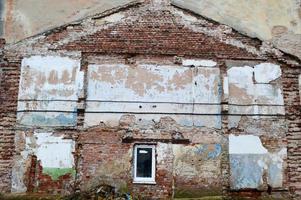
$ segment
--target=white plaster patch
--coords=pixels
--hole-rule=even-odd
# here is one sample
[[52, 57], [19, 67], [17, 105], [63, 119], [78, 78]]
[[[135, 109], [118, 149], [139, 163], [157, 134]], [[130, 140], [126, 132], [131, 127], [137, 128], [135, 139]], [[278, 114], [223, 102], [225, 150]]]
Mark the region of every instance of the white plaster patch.
[[75, 150], [75, 142], [70, 139], [63, 139], [63, 137], [52, 136], [52, 133], [36, 133], [32, 136], [25, 136], [25, 133], [17, 133], [15, 139], [18, 143], [25, 142], [25, 148], [21, 151], [20, 155], [16, 155], [14, 164], [12, 170], [12, 193], [22, 193], [27, 191], [26, 183], [24, 183], [26, 172], [28, 169], [28, 160], [30, 155], [36, 155], [38, 160], [40, 161], [43, 168], [74, 168], [74, 159], [72, 154]]
[[229, 138], [229, 148], [231, 171], [231, 188], [237, 189], [246, 188], [256, 188], [260, 187], [263, 183], [263, 175], [264, 170], [267, 170], [268, 177], [267, 178], [267, 183], [273, 187], [283, 187], [284, 167], [283, 163], [287, 155], [287, 149], [283, 148], [276, 152], [270, 152], [265, 148], [263, 146], [258, 136], [248, 135], [242, 135], [238, 136], [230, 135]]
[[[24, 180], [24, 175], [26, 172], [26, 159], [28, 158], [30, 151], [29, 153], [26, 149], [25, 151], [22, 151], [20, 155], [16, 154], [14, 157], [14, 162], [12, 168], [11, 192], [14, 193], [25, 193], [27, 190], [27, 188], [23, 180]], [[25, 139], [25, 133], [23, 132], [16, 132], [15, 137], [15, 142], [16, 144], [20, 144], [21, 140], [23, 142]], [[18, 151], [20, 147], [21, 146], [16, 146], [16, 151]]]
[[[77, 83], [81, 80], [78, 75], [80, 68], [80, 60], [76, 60], [68, 57], [52, 56], [30, 56], [32, 57], [22, 59], [21, 77], [20, 82], [19, 95], [19, 99], [43, 99], [41, 100], [50, 99], [60, 99], [68, 97], [68, 100], [77, 100], [76, 92], [77, 90]], [[68, 93], [65, 97], [64, 93]]]
[[236, 136], [231, 134], [229, 137], [229, 153], [232, 154], [264, 154], [268, 153], [267, 149], [263, 146], [259, 137], [258, 136], [248, 135], [244, 135]]
[[229, 93], [229, 82], [228, 77], [224, 77], [223, 82], [223, 90], [225, 97], [228, 97]]
[[240, 84], [243, 86], [252, 85], [253, 83], [253, 68], [248, 66], [243, 66], [245, 67], [232, 67], [227, 71], [229, 78], [229, 83], [235, 83]]
[[255, 66], [254, 69], [255, 81], [258, 83], [268, 83], [280, 77], [282, 73], [281, 74], [281, 69], [279, 65], [277, 65], [270, 63], [262, 63], [260, 64]]
[[80, 71], [79, 71], [78, 75], [77, 88], [78, 88], [77, 93], [78, 91], [77, 96], [79, 97], [81, 92], [83, 92], [84, 88], [84, 72]]
[[163, 143], [158, 143], [157, 147], [156, 148], [157, 159], [156, 162], [162, 164], [164, 164], [166, 161], [166, 156], [169, 155], [172, 149], [172, 148], [171, 144]]
[[184, 66], [188, 66], [189, 68], [189, 66], [202, 67], [200, 66], [205, 67], [214, 67], [218, 64], [214, 61], [210, 60], [203, 60], [187, 59], [183, 59], [183, 61], [182, 65]]
[[125, 16], [124, 14], [117, 12], [119, 13], [116, 13], [102, 19], [105, 20], [107, 22], [111, 23], [116, 22], [120, 22], [118, 21], [123, 20], [121, 19], [125, 17]]
[[[19, 124], [30, 126], [74, 126], [76, 123], [76, 117], [73, 112], [76, 110], [78, 97], [83, 87], [83, 72], [80, 72], [80, 60], [68, 57], [52, 56], [30, 56], [32, 57], [22, 59], [21, 74], [18, 100], [18, 111], [26, 111], [24, 112], [18, 112], [17, 116]], [[35, 111], [52, 111], [50, 112], [37, 112]], [[61, 111], [68, 111], [68, 113], [60, 112]]]
[[48, 71], [52, 70], [52, 69], [55, 65], [56, 67], [63, 66], [72, 66], [77, 65], [77, 62], [67, 57], [53, 56], [30, 56], [32, 57], [24, 58], [22, 61], [22, 66], [29, 66], [33, 68], [39, 68], [43, 67], [46, 68], [42, 70]]
[[[278, 163], [282, 164], [283, 160], [287, 155], [287, 150], [286, 148], [282, 148], [279, 152], [274, 153], [270, 153], [270, 157], [273, 162], [280, 162]], [[283, 166], [282, 165], [278, 165], [279, 168]]]
[[[76, 151], [75, 150], [75, 143], [73, 140], [67, 139], [63, 139], [63, 137], [60, 137], [52, 136], [52, 133], [35, 133], [34, 136], [36, 141], [32, 141], [32, 138], [26, 137], [26, 149], [27, 149], [37, 156], [37, 159], [41, 161], [41, 164], [43, 168], [73, 168], [74, 164], [74, 160], [72, 152]], [[33, 148], [32, 146], [37, 146]]]
[[275, 85], [267, 84], [255, 84], [255, 94], [256, 102], [259, 104], [267, 104], [280, 105], [284, 105], [284, 102], [282, 93], [281, 89], [274, 86]]
[[279, 152], [271, 153], [269, 155], [269, 166], [268, 183], [273, 187], [282, 187], [283, 183], [284, 175], [283, 170], [283, 163], [285, 159], [287, 156], [287, 148], [282, 148]]
[[[159, 121], [161, 117], [170, 116], [180, 124], [186, 126], [202, 126], [220, 128], [221, 124], [220, 115], [221, 109], [219, 103], [221, 102], [220, 85], [220, 72], [218, 68], [203, 67], [198, 69], [194, 68], [186, 68], [179, 66], [141, 64], [134, 68], [130, 66], [121, 64], [107, 64], [105, 65], [89, 65], [88, 69], [87, 106], [86, 104], [85, 126], [94, 126], [100, 124], [101, 121], [110, 126], [114, 126], [118, 125], [120, 117], [126, 113], [134, 114], [139, 122], [148, 121]], [[198, 114], [195, 118], [190, 113]]]
[[[231, 67], [227, 72], [229, 79], [229, 114], [242, 115], [247, 114], [254, 115], [253, 118], [260, 118], [260, 115], [280, 114], [283, 115], [285, 114], [284, 107], [284, 103], [282, 91], [281, 87], [278, 83], [274, 84], [262, 83], [256, 83], [254, 80], [255, 73], [262, 73], [261, 76], [266, 77], [277, 77], [281, 75], [280, 67], [276, 65], [276, 70], [270, 72], [275, 75], [269, 75], [270, 71], [266, 71], [274, 64], [261, 63], [263, 64], [257, 65], [258, 70], [257, 71], [252, 67], [248, 66], [240, 67]], [[231, 127], [238, 125], [236, 120], [233, 124], [230, 120]], [[265, 67], [264, 66], [268, 66], [265, 71], [259, 71]], [[263, 66], [261, 69], [260, 66]]]

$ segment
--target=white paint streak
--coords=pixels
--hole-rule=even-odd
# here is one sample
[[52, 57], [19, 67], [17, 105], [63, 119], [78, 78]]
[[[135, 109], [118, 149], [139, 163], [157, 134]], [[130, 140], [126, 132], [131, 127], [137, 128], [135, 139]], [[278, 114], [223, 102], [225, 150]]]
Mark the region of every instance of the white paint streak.
[[229, 137], [229, 153], [232, 154], [264, 154], [268, 153], [267, 149], [263, 147], [263, 146], [259, 137], [258, 136], [248, 135], [244, 135], [236, 136], [231, 134]]
[[79, 70], [77, 81], [77, 88], [78, 88], [77, 92], [78, 92], [77, 96], [79, 97], [81, 92], [84, 90], [84, 72], [80, 71]]
[[214, 67], [218, 64], [214, 61], [210, 60], [203, 60], [187, 59], [183, 59], [183, 66], [186, 66], [190, 67], [188, 66], [202, 67], [200, 66], [205, 67]]
[[223, 80], [223, 90], [225, 97], [228, 97], [229, 93], [229, 82], [228, 77], [225, 76]]

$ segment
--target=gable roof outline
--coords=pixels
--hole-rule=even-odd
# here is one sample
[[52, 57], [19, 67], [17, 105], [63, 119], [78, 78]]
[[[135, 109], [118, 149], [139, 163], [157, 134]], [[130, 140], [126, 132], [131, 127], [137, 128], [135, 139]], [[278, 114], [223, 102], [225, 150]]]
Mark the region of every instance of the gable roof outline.
[[[22, 40], [16, 43], [6, 45], [4, 49], [8, 51], [13, 50], [22, 50], [23, 52], [30, 51], [34, 53], [37, 53], [42, 51], [57, 50], [62, 46], [74, 41], [81, 39], [82, 37], [89, 36], [113, 26], [130, 21], [137, 21], [140, 15], [146, 11], [161, 11], [170, 12], [184, 27], [189, 29], [194, 32], [203, 34], [214, 39], [218, 42], [246, 51], [251, 54], [255, 55], [259, 59], [266, 59], [269, 54], [277, 58], [282, 58], [284, 53], [264, 42], [261, 45], [257, 42], [249, 42], [252, 44], [245, 43], [234, 37], [238, 35], [244, 40], [253, 41], [257, 40], [249, 37], [237, 32], [228, 26], [213, 22], [196, 14], [170, 4], [161, 7], [155, 6], [142, 0], [139, 1], [135, 1], [122, 7], [115, 8], [111, 10], [91, 16], [86, 17], [80, 20], [60, 26]], [[54, 34], [62, 32], [68, 30], [68, 34], [55, 42], [47, 43], [47, 38]], [[298, 64], [299, 60], [290, 56], [290, 60], [295, 60], [290, 63]], [[75, 31], [78, 26], [82, 27], [84, 31]], [[44, 44], [40, 46], [34, 45], [37, 43]], [[133, 13], [137, 16], [129, 15], [129, 13]]]

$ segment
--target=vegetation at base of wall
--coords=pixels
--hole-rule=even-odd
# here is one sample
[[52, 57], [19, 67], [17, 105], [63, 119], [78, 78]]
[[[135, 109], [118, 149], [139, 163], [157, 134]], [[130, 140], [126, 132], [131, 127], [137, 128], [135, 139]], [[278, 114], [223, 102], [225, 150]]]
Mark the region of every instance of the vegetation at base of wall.
[[124, 187], [118, 189], [110, 185], [105, 184], [101, 184], [97, 186], [92, 188], [88, 191], [83, 191], [75, 193], [69, 196], [64, 198], [64, 200], [96, 200], [94, 199], [101, 200], [137, 200], [134, 198], [128, 193], [128, 190], [127, 185], [124, 185]]
[[220, 196], [210, 196], [208, 197], [194, 198], [175, 198], [175, 200], [220, 200], [224, 199]]
[[[80, 193], [73, 194], [69, 196], [65, 197], [55, 195], [35, 194], [21, 194], [17, 195], [9, 194], [1, 194], [0, 192], [0, 200], [92, 200], [96, 199], [99, 200], [106, 199], [106, 200], [110, 199], [112, 200], [116, 199], [121, 200], [125, 200], [129, 199], [124, 196], [122, 197], [113, 196], [109, 197], [104, 197], [98, 196], [94, 194], [90, 194], [82, 192], [78, 192]], [[192, 198], [175, 198], [175, 200], [220, 200], [225, 199], [221, 196], [206, 196], [208, 197]], [[256, 200], [287, 200], [287, 198], [278, 198], [267, 196], [262, 197], [256, 198]], [[255, 200], [254, 198], [240, 197], [231, 197], [231, 200]]]
[[219, 197], [223, 194], [222, 193], [221, 189], [217, 188], [205, 189], [195, 189], [183, 188], [179, 188], [175, 190], [174, 198], [175, 197], [176, 198], [183, 199], [187, 198], [189, 199], [193, 198], [200, 199], [204, 197], [205, 198], [213, 197], [211, 198]]
[[64, 198], [60, 196], [55, 195], [35, 194], [17, 194], [19, 195], [11, 194], [1, 194], [0, 192], [0, 200], [64, 200]]
[[288, 200], [288, 198], [282, 197], [278, 198], [270, 196], [264, 196], [260, 197], [253, 197], [255, 198], [249, 197], [231, 197], [231, 200], [256, 200], [254, 199], [259, 200]]

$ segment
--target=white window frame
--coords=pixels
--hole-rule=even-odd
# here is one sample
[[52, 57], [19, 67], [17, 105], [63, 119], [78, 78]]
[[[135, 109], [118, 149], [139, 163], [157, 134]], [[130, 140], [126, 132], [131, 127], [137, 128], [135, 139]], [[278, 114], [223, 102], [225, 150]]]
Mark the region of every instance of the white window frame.
[[[156, 166], [156, 159], [155, 153], [156, 153], [155, 149], [155, 145], [139, 144], [138, 144], [134, 146], [134, 178], [133, 183], [151, 184], [156, 184], [155, 179], [156, 169], [155, 164]], [[152, 149], [152, 172], [151, 177], [147, 178], [139, 177], [137, 177], [137, 149], [140, 148], [148, 148]]]

